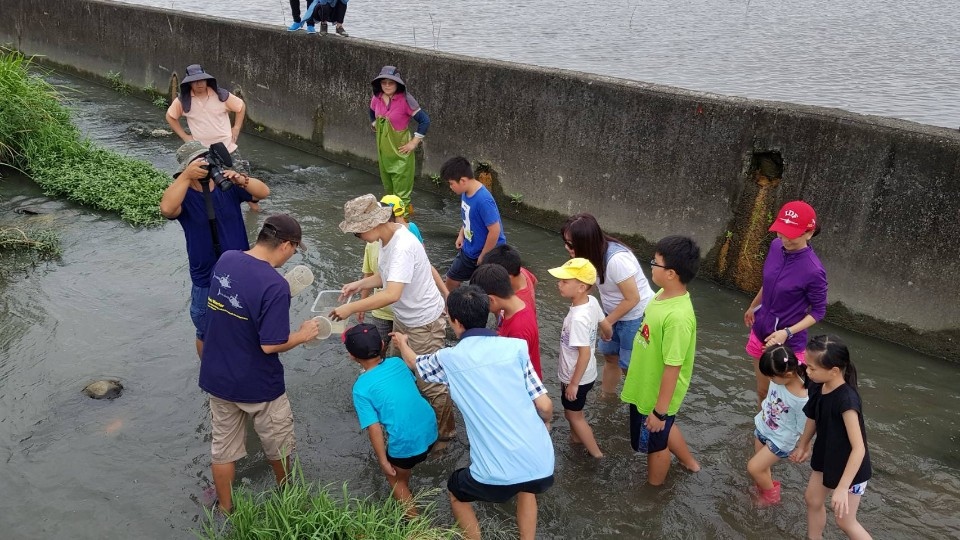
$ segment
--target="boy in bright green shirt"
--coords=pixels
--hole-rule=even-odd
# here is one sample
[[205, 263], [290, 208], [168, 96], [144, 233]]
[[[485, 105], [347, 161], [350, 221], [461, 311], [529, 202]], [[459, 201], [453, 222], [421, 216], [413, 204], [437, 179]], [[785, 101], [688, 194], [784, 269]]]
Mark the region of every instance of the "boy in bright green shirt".
[[635, 337], [631, 359], [621, 396], [622, 401], [630, 404], [630, 426], [631, 444], [635, 452], [647, 453], [648, 481], [651, 485], [662, 485], [666, 478], [673, 453], [689, 471], [696, 472], [700, 469], [674, 420], [689, 386], [693, 368], [696, 342], [696, 319], [687, 286], [698, 270], [701, 250], [692, 239], [680, 236], [671, 236], [658, 241], [651, 265], [651, 280], [661, 288], [646, 307], [643, 324]]

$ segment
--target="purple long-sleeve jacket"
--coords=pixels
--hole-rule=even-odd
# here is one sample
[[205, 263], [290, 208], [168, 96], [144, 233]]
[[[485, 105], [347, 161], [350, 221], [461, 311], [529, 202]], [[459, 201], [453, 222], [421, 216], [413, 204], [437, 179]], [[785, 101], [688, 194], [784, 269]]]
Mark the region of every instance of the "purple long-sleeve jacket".
[[[752, 330], [760, 341], [776, 330], [780, 330], [797, 323], [809, 314], [818, 321], [822, 320], [826, 311], [828, 286], [825, 268], [811, 247], [791, 252], [785, 250], [781, 241], [778, 237], [772, 241], [769, 252], [764, 264], [761, 305], [755, 314], [755, 319]], [[786, 344], [794, 351], [804, 351], [807, 338], [807, 331], [796, 332]]]

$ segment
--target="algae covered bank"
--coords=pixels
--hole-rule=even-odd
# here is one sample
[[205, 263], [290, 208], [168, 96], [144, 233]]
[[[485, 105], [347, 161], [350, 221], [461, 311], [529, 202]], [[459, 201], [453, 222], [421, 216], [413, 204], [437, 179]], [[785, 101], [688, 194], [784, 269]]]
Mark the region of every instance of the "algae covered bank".
[[726, 97], [604, 77], [457, 56], [358, 39], [325, 41], [287, 33], [278, 25], [240, 23], [171, 11], [85, 0], [0, 0], [0, 41], [77, 72], [101, 77], [117, 71], [131, 85], [165, 92], [184, 65], [200, 62], [245, 97], [252, 128], [262, 128], [262, 134], [358, 167], [373, 169], [376, 151], [366, 118], [370, 75], [386, 64], [400, 66], [435, 121], [417, 159], [424, 179], [447, 158], [460, 153], [487, 164], [504, 205], [520, 218], [554, 227], [559, 217], [584, 210], [598, 216], [604, 229], [633, 239], [642, 252], [656, 238], [676, 233], [692, 235], [706, 251], [705, 275], [748, 291], [755, 290], [768, 239], [765, 229], [781, 202], [802, 197], [815, 207], [824, 229], [814, 244], [829, 273], [831, 306], [827, 316], [844, 325], [943, 357], [956, 357], [960, 340], [960, 160], [960, 133], [953, 130], [823, 108]]

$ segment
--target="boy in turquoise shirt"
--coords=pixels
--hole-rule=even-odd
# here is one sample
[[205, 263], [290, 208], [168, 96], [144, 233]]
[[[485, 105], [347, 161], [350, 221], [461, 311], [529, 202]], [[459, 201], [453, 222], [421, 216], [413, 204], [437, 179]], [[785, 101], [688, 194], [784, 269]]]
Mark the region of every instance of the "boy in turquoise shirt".
[[646, 307], [643, 324], [635, 337], [630, 366], [623, 387], [621, 399], [630, 405], [630, 425], [631, 445], [635, 451], [647, 453], [648, 483], [657, 486], [662, 485], [666, 478], [673, 453], [689, 471], [696, 472], [701, 468], [692, 455], [680, 430], [673, 422], [689, 386], [693, 368], [696, 342], [696, 320], [687, 286], [698, 270], [701, 250], [692, 239], [679, 236], [665, 237], [657, 243], [651, 271], [652, 281], [661, 288]]
[[390, 485], [395, 498], [406, 506], [409, 518], [418, 515], [409, 486], [412, 469], [426, 459], [438, 436], [437, 421], [432, 408], [419, 392], [413, 375], [401, 358], [396, 357], [382, 358], [383, 343], [375, 325], [359, 324], [348, 329], [342, 337], [350, 357], [364, 369], [353, 386], [353, 401], [361, 429], [366, 429], [380, 466]]

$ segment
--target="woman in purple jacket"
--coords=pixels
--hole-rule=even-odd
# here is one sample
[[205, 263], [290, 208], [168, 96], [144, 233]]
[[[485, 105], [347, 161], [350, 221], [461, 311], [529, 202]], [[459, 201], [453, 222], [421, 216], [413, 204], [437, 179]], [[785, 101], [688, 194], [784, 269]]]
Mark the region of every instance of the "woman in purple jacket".
[[757, 385], [758, 405], [766, 397], [769, 381], [758, 369], [758, 360], [767, 346], [786, 344], [803, 364], [807, 330], [823, 318], [826, 311], [828, 285], [824, 266], [807, 242], [819, 232], [814, 209], [804, 201], [793, 201], [783, 205], [769, 231], [777, 233], [777, 238], [772, 241], [764, 266], [762, 286], [744, 314], [744, 322], [752, 330], [745, 350], [753, 358]]

